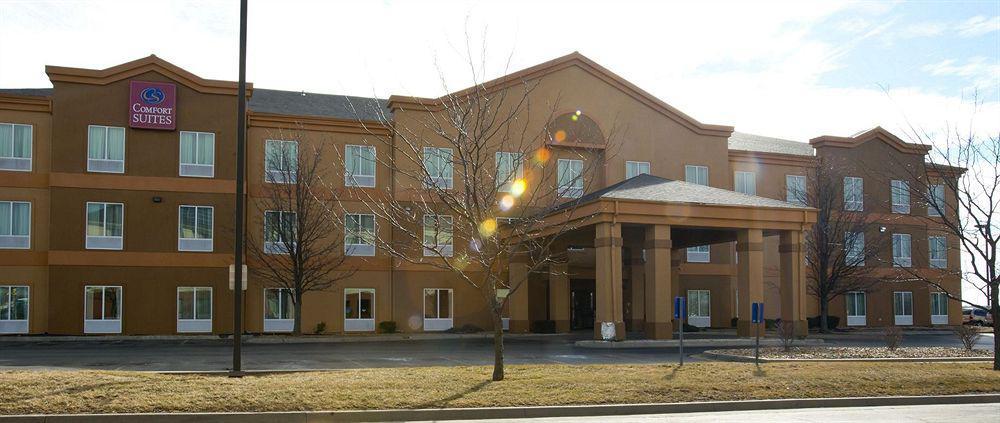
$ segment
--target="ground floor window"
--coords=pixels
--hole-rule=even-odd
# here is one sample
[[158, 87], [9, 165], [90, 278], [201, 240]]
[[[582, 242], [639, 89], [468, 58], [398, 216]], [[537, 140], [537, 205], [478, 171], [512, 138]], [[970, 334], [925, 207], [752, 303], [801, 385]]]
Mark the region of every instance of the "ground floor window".
[[687, 297], [688, 323], [693, 326], [700, 327], [710, 327], [711, 323], [710, 304], [711, 295], [709, 290], [687, 290]]
[[212, 332], [212, 287], [177, 287], [177, 332], [183, 333], [190, 332]]
[[866, 296], [865, 292], [856, 291], [845, 294], [845, 299], [847, 311], [847, 326], [866, 326]]
[[29, 287], [25, 286], [0, 286], [0, 333], [10, 334], [15, 333], [28, 333], [29, 302]]
[[898, 291], [893, 293], [894, 303], [894, 318], [895, 325], [912, 325], [913, 323], [912, 292], [907, 291], [903, 292]]
[[710, 262], [710, 245], [701, 245], [703, 246], [691, 247], [687, 248], [687, 261], [694, 263], [706, 263]]
[[948, 298], [946, 293], [940, 292], [933, 292], [930, 299], [931, 317], [931, 323], [935, 325], [941, 325], [948, 324], [948, 317], [947, 306]]
[[266, 288], [264, 291], [264, 332], [291, 332], [294, 327], [294, 305], [292, 299], [292, 289], [288, 288]]
[[84, 333], [121, 333], [122, 307], [122, 286], [85, 286], [85, 300]]
[[[502, 326], [503, 330], [509, 330], [510, 319], [509, 314], [509, 302], [503, 305], [501, 312]], [[510, 293], [510, 289], [506, 288], [497, 288], [496, 293], [498, 302], [504, 302]]]
[[375, 289], [365, 288], [347, 288], [345, 291], [345, 312], [344, 331], [375, 331], [374, 313]]
[[424, 331], [441, 331], [453, 328], [453, 320], [452, 316], [453, 306], [452, 302], [453, 290], [451, 289], [429, 288], [431, 289], [424, 289]]

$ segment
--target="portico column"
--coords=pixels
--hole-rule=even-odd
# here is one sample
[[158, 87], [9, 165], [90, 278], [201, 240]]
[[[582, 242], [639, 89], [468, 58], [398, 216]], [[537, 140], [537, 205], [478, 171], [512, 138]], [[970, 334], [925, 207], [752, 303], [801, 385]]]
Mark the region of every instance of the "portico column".
[[527, 254], [520, 252], [512, 252], [510, 256], [509, 271], [509, 282], [511, 291], [509, 295], [508, 304], [510, 314], [509, 333], [525, 333], [529, 331], [528, 278], [529, 267]]
[[781, 313], [782, 322], [788, 322], [794, 325], [796, 336], [807, 336], [808, 330], [805, 308], [806, 303], [805, 264], [803, 235], [801, 231], [782, 231], [779, 238]]
[[[737, 272], [739, 319], [737, 329], [737, 336], [754, 336], [751, 309], [753, 303], [762, 303], [764, 298], [763, 273], [763, 237], [761, 229], [740, 229], [737, 234], [737, 249], [738, 259]], [[763, 324], [758, 328], [763, 332]], [[770, 307], [766, 303], [765, 308]]]
[[595, 264], [596, 304], [595, 327], [595, 339], [601, 339], [601, 328], [602, 322], [613, 322], [615, 329], [615, 340], [625, 340], [625, 328], [623, 320], [622, 263], [622, 249], [621, 226], [616, 223], [597, 223], [596, 227], [595, 240], [596, 260]]
[[570, 332], [570, 283], [567, 263], [554, 263], [550, 265], [549, 282], [549, 306], [550, 314], [549, 318], [554, 321], [556, 332]]
[[645, 308], [644, 299], [644, 282], [645, 264], [643, 260], [643, 247], [640, 243], [630, 247], [630, 286], [631, 296], [630, 300], [631, 308], [631, 320], [630, 325], [632, 331], [644, 330], [644, 312]]
[[672, 300], [671, 253], [672, 243], [669, 225], [651, 225], [646, 227], [645, 246], [646, 250], [645, 275], [645, 334], [648, 339], [672, 339]]

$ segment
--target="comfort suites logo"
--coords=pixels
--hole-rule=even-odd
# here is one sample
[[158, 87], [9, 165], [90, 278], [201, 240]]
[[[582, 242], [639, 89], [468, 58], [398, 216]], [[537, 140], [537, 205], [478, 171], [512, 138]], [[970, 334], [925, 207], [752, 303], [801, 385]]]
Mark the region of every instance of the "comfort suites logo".
[[130, 127], [135, 128], [169, 130], [174, 130], [176, 126], [176, 88], [175, 84], [153, 82], [131, 81], [130, 86], [129, 117]]

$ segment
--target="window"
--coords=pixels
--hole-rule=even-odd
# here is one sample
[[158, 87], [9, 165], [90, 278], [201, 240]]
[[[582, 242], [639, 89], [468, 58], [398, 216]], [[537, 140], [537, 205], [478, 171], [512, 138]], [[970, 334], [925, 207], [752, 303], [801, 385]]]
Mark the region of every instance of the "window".
[[298, 141], [272, 140], [265, 140], [265, 181], [271, 183], [295, 183], [297, 176], [298, 154]]
[[864, 253], [865, 247], [865, 236], [863, 232], [846, 232], [844, 241], [845, 253], [845, 265], [850, 267], [859, 266], [865, 266], [865, 261]]
[[643, 174], [650, 174], [650, 166], [649, 162], [626, 161], [626, 174], [625, 179], [629, 179], [638, 175]]
[[944, 192], [944, 185], [937, 184], [935, 185], [930, 185], [928, 189], [929, 190], [928, 195], [929, 202], [928, 207], [928, 216], [941, 216], [940, 212], [945, 211], [946, 206]]
[[708, 167], [704, 166], [690, 165], [685, 165], [685, 178], [686, 182], [688, 182], [703, 185], [708, 185]]
[[735, 174], [735, 191], [751, 195], [756, 195], [755, 172], [736, 171]]
[[30, 171], [32, 168], [32, 131], [33, 127], [29, 125], [5, 123], [0, 123], [0, 170], [13, 171]]
[[942, 292], [932, 292], [930, 300], [931, 316], [931, 324], [940, 325], [948, 324], [948, 315], [947, 308], [948, 298], [946, 293]]
[[694, 263], [706, 263], [710, 262], [710, 245], [701, 245], [703, 246], [691, 247], [687, 248], [687, 261]]
[[947, 244], [945, 236], [928, 236], [929, 246], [929, 264], [931, 268], [943, 269], [947, 267]]
[[687, 290], [688, 323], [693, 326], [700, 327], [710, 327], [711, 314], [710, 313], [710, 290]]
[[375, 250], [374, 242], [375, 240], [375, 216], [372, 214], [347, 214], [345, 217], [345, 254], [351, 256], [374, 256]]
[[0, 334], [23, 333], [28, 333], [29, 299], [29, 286], [0, 286]]
[[212, 332], [212, 287], [177, 287], [177, 332], [181, 333], [202, 332]]
[[510, 319], [509, 302], [504, 302], [510, 293], [510, 288], [495, 288], [496, 295], [498, 302], [502, 303], [501, 313], [502, 329], [509, 332]]
[[178, 246], [178, 251], [190, 251], [209, 252], [213, 251], [213, 218], [214, 208], [210, 206], [199, 206], [181, 205], [179, 209]]
[[423, 220], [423, 252], [424, 256], [434, 256], [441, 255], [450, 257], [453, 253], [453, 220], [452, 216], [444, 215], [424, 215]]
[[287, 211], [265, 211], [264, 220], [264, 249], [266, 254], [285, 254], [290, 253], [295, 249], [296, 239], [296, 230], [297, 222], [295, 213]]
[[429, 178], [424, 181], [425, 188], [453, 189], [453, 150], [449, 148], [423, 147], [423, 166]]
[[0, 249], [26, 249], [30, 248], [31, 202], [11, 201], [0, 201]]
[[911, 246], [911, 236], [908, 234], [892, 234], [893, 254], [893, 267], [911, 267], [912, 263]]
[[215, 133], [180, 131], [180, 167], [179, 172], [180, 176], [201, 177], [214, 177]]
[[85, 286], [84, 333], [121, 333], [122, 290], [122, 286]]
[[292, 290], [288, 288], [265, 288], [264, 293], [264, 332], [289, 332], [293, 330], [294, 324], [294, 304], [292, 300]]
[[345, 312], [344, 331], [375, 331], [374, 310], [374, 303], [375, 289], [346, 288], [345, 291]]
[[845, 294], [845, 299], [847, 310], [847, 326], [866, 326], [866, 292], [854, 291]]
[[856, 177], [844, 177], [844, 209], [847, 211], [863, 211], [863, 179]]
[[906, 181], [896, 180], [891, 180], [891, 191], [892, 213], [907, 214], [910, 212], [910, 196], [908, 184]]
[[429, 288], [431, 289], [424, 289], [424, 331], [440, 331], [447, 330], [453, 327], [452, 308], [452, 302], [453, 290], [449, 289]]
[[85, 249], [121, 250], [123, 246], [123, 216], [124, 205], [120, 203], [87, 202], [86, 207], [87, 227]]
[[894, 321], [895, 325], [912, 325], [913, 323], [912, 317], [913, 313], [912, 292], [900, 292], [898, 291], [893, 293], [894, 305]]
[[557, 160], [558, 184], [558, 192], [560, 197], [577, 198], [583, 196], [584, 182], [582, 176], [583, 164], [583, 160], [563, 159]]
[[375, 187], [376, 179], [376, 150], [374, 146], [348, 145], [345, 148], [345, 186], [356, 187]]
[[524, 174], [523, 163], [523, 156], [521, 153], [501, 152], [495, 154], [497, 174], [495, 178], [498, 187], [498, 191], [503, 192], [510, 192], [513, 181], [517, 179], [523, 178]]
[[124, 173], [125, 137], [125, 129], [121, 127], [114, 127], [95, 125], [89, 125], [88, 130], [88, 153], [87, 170], [91, 172], [114, 173]]
[[807, 200], [806, 191], [806, 177], [799, 175], [786, 175], [786, 202], [802, 205], [806, 205]]

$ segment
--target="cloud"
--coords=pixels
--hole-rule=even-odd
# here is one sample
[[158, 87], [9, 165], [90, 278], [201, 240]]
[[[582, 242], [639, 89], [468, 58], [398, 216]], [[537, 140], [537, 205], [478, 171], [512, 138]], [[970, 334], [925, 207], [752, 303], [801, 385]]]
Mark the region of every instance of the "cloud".
[[1000, 89], [1000, 63], [995, 58], [991, 59], [981, 56], [978, 56], [967, 59], [963, 64], [954, 59], [948, 59], [923, 66], [922, 70], [934, 76], [948, 76], [959, 77], [970, 82], [973, 85], [969, 88], [974, 88], [982, 90], [991, 90]]
[[987, 17], [987, 16], [978, 15], [968, 19], [956, 25], [956, 29], [961, 36], [966, 37], [974, 37], [983, 35], [1000, 30], [1000, 16]]

